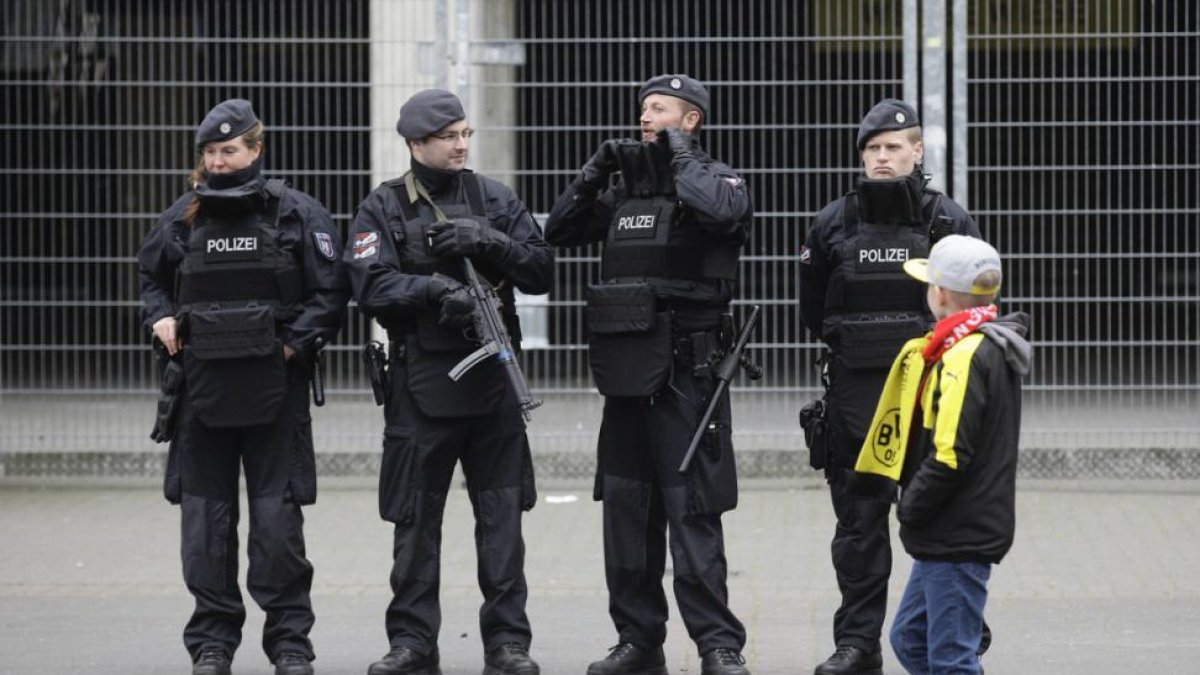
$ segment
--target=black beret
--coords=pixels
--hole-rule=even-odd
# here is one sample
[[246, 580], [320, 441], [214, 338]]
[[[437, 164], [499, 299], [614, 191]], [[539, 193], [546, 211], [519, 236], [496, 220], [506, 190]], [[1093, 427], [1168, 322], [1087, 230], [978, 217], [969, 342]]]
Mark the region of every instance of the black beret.
[[888, 98], [881, 101], [871, 108], [863, 118], [860, 124], [857, 137], [857, 148], [861, 152], [870, 138], [882, 132], [905, 129], [920, 126], [920, 122], [917, 114], [913, 107], [901, 100]]
[[227, 141], [240, 136], [250, 130], [258, 121], [250, 102], [244, 99], [229, 99], [218, 104], [209, 111], [202, 121], [196, 132], [195, 143], [198, 148], [210, 142], [220, 142]]
[[710, 99], [707, 89], [698, 81], [684, 74], [665, 74], [651, 78], [642, 86], [638, 96], [639, 106], [649, 94], [659, 93], [683, 99], [697, 106], [707, 118]]
[[407, 140], [421, 140], [435, 133], [445, 127], [466, 117], [461, 101], [454, 93], [440, 89], [427, 89], [414, 94], [401, 107], [396, 126], [398, 134]]

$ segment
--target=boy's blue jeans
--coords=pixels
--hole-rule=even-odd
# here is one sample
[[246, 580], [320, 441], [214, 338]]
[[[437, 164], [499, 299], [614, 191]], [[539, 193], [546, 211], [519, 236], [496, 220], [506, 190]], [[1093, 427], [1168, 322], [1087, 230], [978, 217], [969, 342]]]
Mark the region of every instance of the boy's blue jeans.
[[915, 560], [901, 601], [896, 611], [890, 634], [890, 642], [897, 658], [909, 674], [917, 675], [977, 674], [981, 672], [976, 654], [982, 635], [983, 614], [991, 565], [984, 563], [953, 563]]

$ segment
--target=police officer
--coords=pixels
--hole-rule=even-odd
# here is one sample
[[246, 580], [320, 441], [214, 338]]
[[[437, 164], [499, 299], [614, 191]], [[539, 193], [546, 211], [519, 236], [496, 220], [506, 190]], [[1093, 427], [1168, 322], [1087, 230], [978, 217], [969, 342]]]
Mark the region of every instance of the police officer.
[[594, 497], [603, 501], [603, 534], [610, 613], [619, 638], [607, 657], [588, 666], [588, 675], [664, 675], [667, 602], [662, 586], [668, 540], [674, 565], [674, 589], [682, 617], [701, 655], [703, 675], [747, 675], [742, 656], [746, 630], [729, 608], [721, 514], [736, 506], [737, 488], [728, 397], [721, 405], [686, 476], [677, 471], [715, 382], [709, 360], [719, 348], [720, 315], [728, 310], [735, 287], [739, 253], [752, 221], [752, 205], [746, 184], [730, 167], [711, 158], [698, 143], [698, 133], [708, 114], [710, 95], [702, 83], [682, 74], [654, 76], [639, 91], [641, 140], [605, 140], [554, 205], [546, 225], [546, 238], [558, 247], [603, 242], [600, 282], [588, 288], [589, 357], [597, 387], [606, 396], [600, 432]]
[[479, 616], [485, 657], [485, 675], [536, 675], [540, 668], [528, 654], [532, 634], [527, 613], [521, 514], [536, 503], [530, 450], [520, 409], [496, 359], [487, 359], [455, 382], [447, 372], [478, 346], [463, 335], [476, 305], [463, 284], [462, 257], [469, 256], [482, 276], [499, 289], [505, 324], [515, 346], [519, 345], [520, 331], [513, 303], [513, 288], [529, 294], [546, 294], [552, 279], [553, 253], [527, 209], [512, 190], [498, 182], [465, 169], [471, 135], [460, 100], [448, 91], [433, 89], [417, 92], [401, 108], [397, 128], [412, 154], [411, 169], [401, 177], [383, 183], [363, 200], [354, 220], [345, 255], [357, 304], [387, 330], [390, 343], [379, 503], [381, 518], [394, 523], [394, 563], [390, 580], [394, 595], [385, 615], [390, 652], [369, 667], [369, 675], [440, 674], [437, 641], [440, 626], [439, 561], [442, 516], [455, 464], [461, 461], [475, 515], [479, 584], [485, 600]]
[[908, 278], [901, 267], [906, 260], [926, 257], [931, 245], [942, 236], [953, 233], [980, 236], [976, 224], [957, 203], [929, 187], [921, 166], [923, 151], [920, 124], [915, 110], [902, 100], [886, 99], [873, 106], [858, 126], [857, 145], [866, 174], [857, 179], [855, 189], [827, 205], [815, 217], [800, 253], [800, 316], [809, 330], [829, 346], [826, 365], [829, 444], [825, 469], [837, 522], [831, 550], [842, 601], [834, 616], [835, 653], [815, 668], [815, 675], [876, 674], [881, 672], [880, 636], [885, 614], [891, 555], [888, 526], [889, 501], [850, 492], [847, 479], [861, 447], [891, 361], [907, 339], [923, 334], [933, 321], [924, 300], [924, 286]]
[[308, 636], [314, 620], [310, 597], [313, 568], [305, 556], [302, 506], [315, 502], [316, 480], [308, 397], [311, 368], [321, 344], [332, 340], [342, 321], [349, 293], [340, 259], [339, 238], [326, 209], [311, 196], [262, 175], [264, 129], [247, 100], [231, 99], [216, 105], [201, 122], [194, 140], [202, 158], [189, 180], [190, 189], [163, 212], [156, 227], [145, 237], [138, 255], [145, 327], [183, 369], [184, 382], [175, 435], [169, 449], [164, 496], [181, 507], [183, 573], [196, 607], [182, 634], [197, 675], [225, 675], [240, 641], [245, 611], [237, 583], [239, 471], [244, 467], [250, 515], [248, 591], [266, 614], [262, 644], [278, 675], [309, 675], [314, 654]]

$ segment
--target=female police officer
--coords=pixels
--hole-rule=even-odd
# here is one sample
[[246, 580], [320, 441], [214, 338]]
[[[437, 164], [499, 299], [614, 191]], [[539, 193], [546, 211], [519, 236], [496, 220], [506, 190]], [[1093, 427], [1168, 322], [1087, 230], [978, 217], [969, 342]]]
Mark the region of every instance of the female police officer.
[[216, 105], [203, 120], [194, 138], [202, 159], [189, 179], [189, 190], [162, 213], [157, 226], [146, 237], [139, 252], [144, 325], [182, 367], [184, 377], [175, 436], [169, 450], [165, 494], [169, 502], [181, 504], [183, 574], [196, 606], [183, 635], [196, 675], [226, 675], [239, 642], [246, 614], [237, 582], [238, 471], [244, 465], [250, 513], [248, 590], [266, 614], [262, 644], [278, 675], [311, 675], [313, 652], [308, 635], [314, 620], [309, 597], [313, 568], [305, 556], [301, 506], [315, 501], [315, 472], [307, 394], [311, 365], [321, 344], [335, 337], [349, 295], [337, 245], [339, 239], [326, 209], [317, 200], [278, 181], [262, 178], [263, 127], [247, 100], [231, 99]]

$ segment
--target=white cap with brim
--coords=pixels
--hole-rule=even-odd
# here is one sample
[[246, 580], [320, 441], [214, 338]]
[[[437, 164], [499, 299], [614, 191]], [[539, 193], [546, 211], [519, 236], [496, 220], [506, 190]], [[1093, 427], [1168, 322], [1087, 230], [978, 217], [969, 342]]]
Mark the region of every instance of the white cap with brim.
[[948, 235], [939, 240], [933, 247], [928, 259], [913, 259], [906, 262], [902, 268], [909, 275], [923, 282], [949, 290], [974, 295], [990, 295], [999, 292], [1002, 277], [997, 275], [995, 284], [991, 287], [977, 286], [976, 282], [982, 273], [989, 270], [1001, 271], [1001, 264], [998, 252], [984, 240], [962, 235]]

